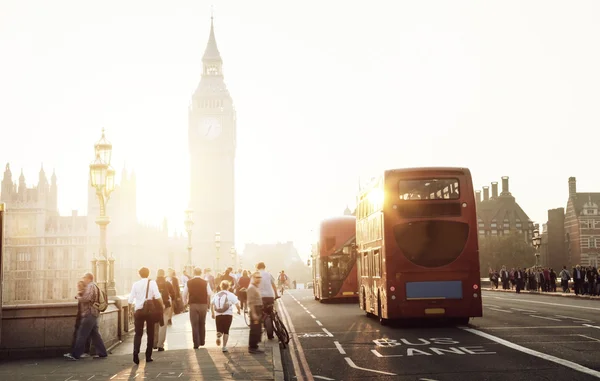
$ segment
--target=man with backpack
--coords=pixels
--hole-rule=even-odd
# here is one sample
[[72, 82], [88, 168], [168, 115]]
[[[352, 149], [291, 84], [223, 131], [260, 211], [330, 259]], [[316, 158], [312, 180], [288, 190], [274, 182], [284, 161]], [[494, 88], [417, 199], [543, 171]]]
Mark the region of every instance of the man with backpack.
[[217, 346], [221, 346], [221, 336], [222, 338], [222, 352], [228, 352], [227, 345], [229, 333], [233, 318], [233, 306], [236, 306], [238, 315], [240, 314], [241, 308], [237, 296], [229, 291], [231, 286], [228, 280], [223, 280], [220, 284], [220, 289], [221, 291], [215, 294], [211, 303], [211, 312], [212, 318], [216, 320], [217, 337], [216, 342]]
[[101, 312], [105, 311], [108, 305], [108, 301], [105, 294], [97, 285], [94, 281], [94, 276], [90, 273], [86, 273], [83, 277], [83, 281], [85, 285], [85, 290], [82, 295], [77, 297], [81, 305], [80, 313], [81, 319], [77, 335], [76, 343], [72, 353], [65, 357], [69, 360], [74, 361], [79, 360], [84, 351], [84, 347], [88, 338], [90, 336], [97, 354], [94, 358], [103, 359], [107, 357], [107, 352], [103, 341], [98, 329], [98, 318]]

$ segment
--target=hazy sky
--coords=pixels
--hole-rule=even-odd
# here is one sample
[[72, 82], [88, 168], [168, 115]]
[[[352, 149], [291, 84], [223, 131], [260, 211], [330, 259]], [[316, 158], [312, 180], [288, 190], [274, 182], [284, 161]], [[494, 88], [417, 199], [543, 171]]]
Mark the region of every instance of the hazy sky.
[[114, 146], [113, 163], [119, 177], [125, 162], [138, 176], [138, 212], [141, 220], [158, 224], [164, 215], [170, 219], [170, 228], [180, 230], [189, 195], [189, 167], [187, 145], [187, 106], [201, 75], [201, 58], [208, 38], [211, 3], [215, 6], [216, 37], [224, 62], [225, 78], [237, 108], [238, 123], [237, 180], [237, 243], [295, 240], [300, 251], [307, 252], [312, 230], [323, 217], [341, 213], [347, 204], [353, 205], [359, 178], [382, 168], [439, 165], [470, 167], [477, 189], [508, 174], [512, 193], [534, 222], [546, 222], [547, 209], [566, 206], [568, 176], [577, 176], [579, 190], [600, 191], [597, 150], [594, 143], [600, 136], [600, 2], [594, 1], [321, 1], [124, 1], [0, 0], [0, 123], [2, 143], [0, 163], [10, 162], [15, 174], [23, 167], [28, 184], [36, 183], [41, 162], [48, 171], [57, 168], [60, 213], [86, 209], [88, 165], [93, 158], [93, 146], [104, 126]]

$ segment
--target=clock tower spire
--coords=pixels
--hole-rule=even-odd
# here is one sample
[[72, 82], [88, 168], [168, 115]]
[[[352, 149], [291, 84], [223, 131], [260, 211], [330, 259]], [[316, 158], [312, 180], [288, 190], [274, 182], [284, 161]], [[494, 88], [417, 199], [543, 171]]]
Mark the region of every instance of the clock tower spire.
[[[193, 211], [194, 222], [192, 236], [192, 261], [194, 265], [212, 268], [215, 272], [224, 270], [228, 266], [232, 266], [229, 253], [235, 242], [235, 209], [234, 186], [236, 139], [236, 115], [233, 102], [224, 80], [222, 58], [216, 42], [214, 20], [212, 16], [209, 37], [202, 59], [202, 71], [200, 80], [190, 102], [188, 113], [188, 135], [190, 158], [190, 199], [189, 206]], [[220, 237], [220, 248], [215, 247], [216, 232]]]

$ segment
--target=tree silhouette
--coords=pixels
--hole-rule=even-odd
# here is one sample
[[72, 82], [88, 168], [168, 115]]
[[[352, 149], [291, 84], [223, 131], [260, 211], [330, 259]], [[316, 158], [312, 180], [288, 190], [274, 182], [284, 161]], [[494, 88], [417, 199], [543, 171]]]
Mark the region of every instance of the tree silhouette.
[[523, 268], [534, 266], [535, 262], [535, 249], [527, 242], [522, 234], [514, 233], [501, 236], [491, 236], [479, 237], [479, 252], [480, 264], [482, 276], [487, 277], [490, 268], [496, 270], [500, 270], [503, 265], [508, 269], [520, 267]]

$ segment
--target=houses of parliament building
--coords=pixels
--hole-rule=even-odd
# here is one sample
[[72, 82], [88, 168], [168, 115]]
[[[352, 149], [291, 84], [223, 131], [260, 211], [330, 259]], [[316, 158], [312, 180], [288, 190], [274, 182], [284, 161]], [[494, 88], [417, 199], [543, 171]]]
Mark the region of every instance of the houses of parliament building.
[[[39, 172], [37, 186], [28, 187], [22, 170], [18, 178], [14, 177], [10, 164], [6, 164], [0, 188], [0, 201], [6, 205], [3, 266], [4, 278], [2, 305], [54, 303], [74, 300], [77, 282], [83, 274], [91, 269], [91, 262], [98, 251], [99, 239], [99, 230], [95, 222], [99, 207], [94, 190], [88, 185], [88, 216], [83, 216], [74, 211], [68, 216], [59, 215], [57, 200], [59, 189], [56, 173], [52, 173], [49, 182], [43, 166]], [[145, 226], [138, 223], [136, 213], [136, 175], [123, 170], [119, 184], [113, 193], [107, 207], [107, 213], [111, 218], [107, 234], [109, 252], [115, 259], [115, 278], [118, 295], [128, 293], [133, 282], [138, 279], [137, 270], [142, 264], [156, 270], [159, 266], [182, 269], [187, 241], [183, 236], [169, 237], [166, 222], [161, 227]]]

